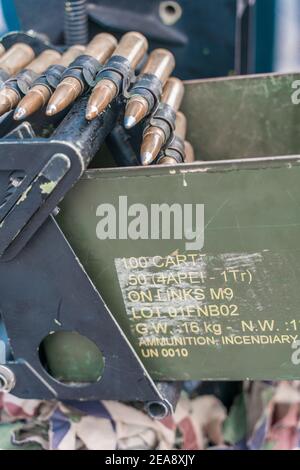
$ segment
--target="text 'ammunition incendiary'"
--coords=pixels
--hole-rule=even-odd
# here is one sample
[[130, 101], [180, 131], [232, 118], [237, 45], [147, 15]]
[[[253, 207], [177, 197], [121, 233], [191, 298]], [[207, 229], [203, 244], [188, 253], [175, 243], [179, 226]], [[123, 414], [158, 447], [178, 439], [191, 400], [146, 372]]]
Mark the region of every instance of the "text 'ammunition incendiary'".
[[[264, 362], [264, 351], [268, 351], [267, 361], [270, 357], [270, 348], [285, 348], [282, 354], [283, 360], [291, 365], [293, 347], [299, 338], [300, 330], [300, 322], [295, 312], [275, 319], [268, 309], [268, 299], [261, 286], [267, 284], [264, 261], [270, 256], [268, 252], [251, 254], [228, 254], [212, 255], [197, 253], [176, 254], [165, 256], [120, 258], [115, 260], [116, 268], [133, 341], [140, 356], [151, 369], [164, 361], [173, 369], [175, 378], [185, 378], [182, 371], [186, 368], [186, 377], [198, 379], [202, 377], [209, 378], [209, 373], [214, 374], [214, 368], [221, 370], [216, 360], [213, 369], [207, 365], [209, 356], [219, 357], [225, 376], [227, 368], [232, 374], [232, 363], [224, 366], [223, 355], [229, 354], [233, 357], [251, 358], [251, 354], [259, 348], [261, 352], [261, 362]], [[179, 360], [177, 364], [178, 376], [175, 367], [176, 363], [175, 359]], [[199, 369], [199, 360], [202, 364], [202, 370]], [[284, 355], [286, 349], [288, 356]]]

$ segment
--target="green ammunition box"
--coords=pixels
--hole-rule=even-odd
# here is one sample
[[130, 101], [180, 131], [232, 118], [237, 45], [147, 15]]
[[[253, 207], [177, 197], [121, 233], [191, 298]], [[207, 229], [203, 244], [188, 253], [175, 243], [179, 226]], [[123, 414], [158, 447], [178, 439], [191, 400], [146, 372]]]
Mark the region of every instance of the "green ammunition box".
[[[189, 124], [188, 138], [194, 146], [197, 163], [170, 167], [99, 168], [89, 170], [62, 203], [59, 224], [96, 287], [153, 378], [157, 380], [226, 379], [300, 379], [300, 373], [300, 139], [300, 109], [297, 90], [300, 74], [235, 77], [187, 82], [183, 108]], [[53, 343], [47, 342], [46, 353], [53, 375], [69, 380], [73, 377], [64, 361], [66, 348], [74, 348], [74, 342], [68, 343], [68, 332]], [[169, 209], [174, 233], [157, 236], [157, 222], [151, 210], [163, 204]], [[197, 233], [198, 240], [191, 239], [191, 225], [183, 223], [190, 210], [205, 218]], [[82, 380], [92, 379], [95, 362], [90, 358], [91, 369], [78, 364], [78, 371], [84, 369]], [[103, 219], [105, 210], [110, 212], [114, 225]], [[107, 237], [104, 241], [99, 235], [106, 228]], [[180, 234], [177, 229], [182, 225], [187, 230]], [[76, 348], [86, 347], [77, 340]], [[126, 223], [130, 230], [124, 233]]]

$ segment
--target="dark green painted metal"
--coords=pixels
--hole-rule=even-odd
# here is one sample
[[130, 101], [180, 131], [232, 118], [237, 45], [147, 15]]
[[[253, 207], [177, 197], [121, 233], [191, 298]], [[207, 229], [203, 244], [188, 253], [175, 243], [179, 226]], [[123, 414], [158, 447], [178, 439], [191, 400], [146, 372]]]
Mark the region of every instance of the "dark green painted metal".
[[296, 74], [286, 74], [280, 75], [271, 74], [232, 78], [203, 80], [196, 82], [188, 82], [183, 108], [188, 117], [189, 128], [188, 137], [194, 146], [197, 159], [210, 160], [221, 160], [235, 158], [259, 157], [297, 154], [300, 149], [300, 135], [296, 130], [300, 121], [300, 106], [293, 105], [291, 98], [293, 92], [292, 83], [300, 77]]
[[[300, 337], [299, 291], [300, 269], [300, 192], [300, 157], [294, 156], [300, 153], [300, 140], [298, 129], [300, 118], [300, 107], [291, 103], [292, 81], [300, 77], [296, 75], [265, 76], [203, 81], [188, 84], [184, 107], [189, 123], [189, 137], [195, 147], [197, 158], [211, 161], [168, 168], [155, 168], [103, 169], [89, 170], [64, 201], [60, 218], [60, 224], [81, 261], [118, 321], [138, 351], [138, 338], [134, 328], [135, 323], [126, 312], [115, 263], [118, 258], [165, 256], [174, 253], [185, 253], [185, 241], [133, 240], [99, 241], [96, 236], [96, 210], [99, 204], [110, 203], [117, 206], [119, 195], [128, 195], [128, 204], [142, 203], [148, 206], [152, 203], [196, 203], [205, 205], [205, 243], [202, 252], [207, 272], [211, 274], [232, 266], [252, 273], [251, 284], [230, 282], [226, 285], [234, 289], [234, 303], [238, 305], [239, 317], [225, 318], [216, 317], [209, 319], [211, 323], [220, 324], [224, 335], [235, 334], [244, 336], [290, 337], [290, 342], [270, 344], [254, 344], [188, 347], [188, 358], [142, 358], [153, 379], [300, 379], [300, 366], [292, 363], [292, 338]], [[206, 289], [226, 287], [217, 277], [205, 282]], [[254, 332], [241, 331], [241, 321], [254, 321]], [[273, 331], [262, 331], [257, 322], [274, 321]], [[178, 319], [171, 324], [173, 333], [181, 323]], [[205, 317], [197, 322], [203, 328]], [[203, 332], [202, 337], [212, 336], [210, 332]]]
[[[101, 353], [95, 344], [87, 338], [75, 332], [62, 332], [58, 331], [46, 337], [43, 342], [40, 348], [40, 356], [42, 361], [45, 365], [49, 373], [58, 380], [67, 383], [92, 383], [98, 381], [102, 375], [104, 367], [104, 361]], [[45, 360], [45, 351], [47, 351], [47, 360]]]

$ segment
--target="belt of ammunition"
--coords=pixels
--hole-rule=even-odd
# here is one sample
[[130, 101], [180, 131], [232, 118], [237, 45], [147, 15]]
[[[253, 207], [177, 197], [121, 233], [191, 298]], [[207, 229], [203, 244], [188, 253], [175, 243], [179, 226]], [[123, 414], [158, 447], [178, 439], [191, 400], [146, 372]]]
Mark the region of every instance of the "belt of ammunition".
[[95, 79], [97, 74], [102, 67], [100, 63], [93, 57], [88, 55], [81, 55], [75, 59], [65, 71], [60, 79], [63, 80], [68, 77], [76, 78], [82, 84], [83, 92], [87, 91], [91, 87], [95, 86]]
[[179, 137], [177, 136], [176, 135], [168, 146], [163, 152], [161, 152], [156, 162], [158, 164], [160, 160], [165, 157], [170, 157], [174, 159], [177, 163], [184, 163], [185, 158], [185, 154], [184, 141]]
[[61, 80], [63, 75], [67, 68], [61, 65], [52, 65], [46, 70], [44, 74], [40, 75], [33, 83], [31, 87], [31, 88], [37, 85], [41, 85], [45, 86], [52, 92], [56, 89]]
[[35, 72], [29, 69], [25, 69], [17, 74], [16, 76], [11, 78], [5, 82], [5, 87], [9, 88], [15, 91], [20, 97], [21, 98], [25, 96], [28, 92], [33, 82], [38, 78], [38, 74]]
[[112, 81], [116, 86], [118, 91], [118, 95], [121, 91], [124, 96], [128, 97], [127, 91], [129, 87], [132, 82], [134, 76], [134, 72], [129, 61], [125, 57], [115, 55], [110, 58], [106, 65], [105, 64], [97, 75], [96, 79], [96, 83], [103, 79], [108, 79]]
[[159, 127], [164, 132], [165, 136], [165, 142], [166, 140], [165, 146], [168, 146], [174, 138], [174, 134], [176, 118], [176, 112], [168, 105], [164, 103], [160, 103], [157, 109], [151, 118], [150, 118], [149, 122], [144, 131], [144, 135], [150, 126]]
[[147, 100], [149, 107], [149, 113], [153, 112], [157, 107], [161, 98], [162, 92], [162, 86], [161, 82], [155, 75], [151, 74], [141, 74], [138, 78], [134, 84], [130, 91], [130, 96], [139, 95], [143, 97]]
[[0, 70], [0, 86], [9, 79], [9, 75], [10, 76], [5, 70], [1, 69]]

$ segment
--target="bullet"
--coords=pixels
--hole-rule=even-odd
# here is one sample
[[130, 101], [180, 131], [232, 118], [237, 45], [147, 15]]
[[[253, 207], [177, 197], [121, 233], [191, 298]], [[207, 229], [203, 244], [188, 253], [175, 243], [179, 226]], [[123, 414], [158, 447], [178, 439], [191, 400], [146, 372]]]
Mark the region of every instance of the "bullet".
[[162, 102], [166, 104], [172, 108], [175, 112], [177, 112], [181, 104], [183, 98], [184, 92], [184, 86], [182, 82], [182, 81], [177, 78], [173, 77], [172, 77], [170, 78], [169, 78], [165, 86], [163, 91]]
[[39, 75], [44, 72], [47, 68], [55, 63], [60, 60], [61, 56], [61, 54], [60, 53], [56, 51], [51, 49], [48, 49], [44, 51], [34, 60], [26, 67], [26, 70], [30, 70], [34, 72], [35, 72], [35, 74]]
[[[51, 116], [57, 114], [74, 102], [84, 91], [84, 87], [81, 81], [73, 77], [66, 77], [58, 86], [50, 100], [46, 112], [47, 116]], [[92, 41], [87, 46], [84, 55], [90, 56], [97, 60], [102, 66], [111, 55], [117, 46], [117, 41], [115, 37], [107, 33], [100, 33], [94, 37]]]
[[100, 33], [95, 36], [92, 40], [86, 47], [85, 54], [94, 57], [102, 66], [112, 54], [117, 46], [117, 39], [112, 35], [108, 33]]
[[194, 150], [190, 142], [189, 141], [185, 141], [184, 143], [185, 153], [185, 163], [191, 163], [195, 161], [195, 155]]
[[[159, 80], [161, 86], [163, 86], [175, 67], [175, 60], [173, 54], [169, 51], [165, 49], [155, 49], [150, 55], [146, 64], [141, 73], [141, 80], [145, 74], [150, 82], [151, 77]], [[152, 108], [149, 100], [146, 99], [147, 94], [143, 95], [138, 93], [134, 93], [129, 100], [126, 107], [124, 122], [125, 128], [129, 129], [133, 127], [149, 114], [153, 111], [153, 105], [155, 105], [155, 101], [153, 101]], [[135, 87], [139, 87], [139, 79], [138, 77]], [[150, 88], [148, 92], [150, 94], [150, 98], [152, 97]], [[145, 85], [144, 89], [147, 93], [147, 88]]]
[[0, 91], [0, 116], [1, 116], [8, 112], [15, 107], [18, 103], [19, 96], [18, 95], [14, 90], [7, 88], [5, 88]]
[[[163, 128], [158, 125], [150, 125], [145, 131], [141, 148], [141, 161], [144, 166], [151, 164], [155, 159], [167, 141], [167, 137]], [[178, 78], [171, 77], [167, 82], [164, 88], [161, 103], [165, 106], [169, 106], [174, 112], [178, 111], [182, 101], [184, 93], [184, 88], [183, 84]]]
[[[26, 118], [45, 106], [49, 101], [53, 93], [53, 89], [45, 84], [38, 84], [33, 86], [26, 95], [21, 101], [15, 112], [14, 117], [15, 120], [20, 120]], [[75, 45], [68, 49], [60, 58], [55, 65], [59, 65], [64, 67], [68, 67], [78, 56], [82, 55], [85, 50], [85, 46]]]
[[175, 132], [175, 136], [183, 140], [185, 139], [187, 131], [187, 120], [185, 115], [180, 111], [179, 110], [176, 114]]
[[[50, 49], [43, 52], [34, 60], [30, 63], [22, 73], [23, 75], [26, 71], [34, 73], [32, 74], [27, 74], [26, 81], [27, 85], [30, 85], [29, 81], [33, 81], [36, 78], [50, 66], [60, 59], [61, 56], [59, 52]], [[16, 107], [22, 98], [21, 94], [16, 87], [12, 87], [12, 85], [8, 81], [0, 91], [0, 116], [8, 112]], [[18, 74], [15, 78], [14, 83], [15, 84], [18, 78]]]
[[[107, 78], [102, 78], [98, 83], [93, 90], [87, 106], [86, 117], [87, 120], [91, 120], [97, 117], [110, 104], [120, 91], [114, 81]], [[130, 32], [123, 35], [118, 46], [112, 56], [113, 58], [118, 56], [127, 59], [132, 69], [134, 70], [145, 54], [148, 48], [148, 41], [143, 35], [137, 32]]]
[[64, 67], [68, 67], [75, 59], [84, 53], [86, 49], [85, 46], [79, 45], [75, 45], [71, 47], [65, 52], [64, 52], [57, 64], [60, 65]]
[[16, 43], [4, 53], [0, 59], [0, 69], [3, 70], [10, 76], [14, 75], [20, 71], [25, 67], [31, 62], [35, 59], [35, 53], [33, 49], [28, 45], [24, 43]]
[[[186, 136], [187, 130], [187, 120], [184, 114], [180, 110], [176, 113], [175, 136], [178, 143], [178, 139], [180, 148], [184, 149], [184, 141]], [[166, 155], [162, 156], [159, 160], [158, 165], [172, 165], [177, 164], [179, 159], [182, 159], [180, 150], [177, 147], [174, 140], [174, 147], [171, 142], [170, 147], [171, 151], [168, 155], [168, 148], [166, 151]], [[177, 152], [178, 155], [176, 155], [176, 153], [174, 157], [170, 156], [172, 152]], [[178, 161], [176, 158], [178, 156]]]

